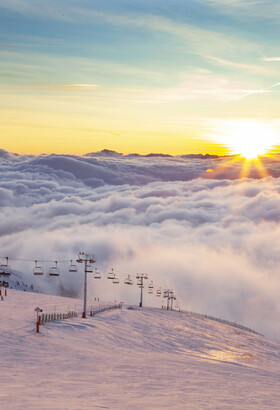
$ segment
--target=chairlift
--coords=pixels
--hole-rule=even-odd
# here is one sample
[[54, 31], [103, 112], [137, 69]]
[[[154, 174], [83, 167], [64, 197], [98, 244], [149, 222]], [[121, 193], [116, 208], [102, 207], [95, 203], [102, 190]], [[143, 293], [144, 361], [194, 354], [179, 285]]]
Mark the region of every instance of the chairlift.
[[114, 275], [113, 267], [111, 270], [107, 275], [107, 279], [112, 280], [115, 278], [115, 273]]
[[94, 279], [101, 279], [101, 274], [97, 269], [96, 267], [95, 270]]
[[154, 288], [153, 281], [151, 281], [148, 286], [149, 291], [150, 290], [154, 290], [152, 289]]
[[73, 260], [70, 261], [69, 272], [72, 273], [77, 273], [78, 271], [78, 269], [76, 265], [74, 263], [73, 265]]
[[89, 273], [93, 273], [93, 269], [92, 265], [88, 264], [86, 266], [86, 272]]
[[153, 281], [151, 281], [148, 286], [148, 294], [153, 294], [154, 284], [153, 286]]
[[124, 281], [124, 283], [128, 285], [133, 285], [133, 282], [130, 276], [130, 275], [129, 273], [127, 277]]
[[36, 276], [42, 276], [44, 273], [44, 271], [42, 267], [37, 265], [38, 261], [36, 259], [35, 261], [35, 268], [33, 270], [33, 274]]
[[115, 275], [114, 273], [113, 284], [119, 284], [119, 280]]
[[57, 266], [58, 261], [57, 263], [57, 261], [53, 262], [55, 263], [55, 266], [51, 267], [49, 270], [49, 276], [56, 277], [60, 276], [60, 272]]
[[8, 257], [4, 258], [6, 259], [6, 264], [1, 264], [0, 267], [0, 276], [7, 277], [9, 277], [10, 276], [12, 272], [11, 268], [8, 263]]
[[160, 286], [157, 290], [156, 295], [158, 297], [160, 297], [162, 294], [161, 288]]

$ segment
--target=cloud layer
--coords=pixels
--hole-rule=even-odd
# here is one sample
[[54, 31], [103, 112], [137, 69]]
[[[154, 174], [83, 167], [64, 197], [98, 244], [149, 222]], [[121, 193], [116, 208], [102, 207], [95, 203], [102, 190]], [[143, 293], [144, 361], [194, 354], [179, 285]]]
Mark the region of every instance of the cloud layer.
[[[105, 274], [111, 266], [115, 269], [122, 282], [127, 273], [147, 272], [157, 286], [174, 288], [181, 307], [237, 321], [272, 336], [279, 331], [280, 305], [279, 301], [280, 281], [279, 276], [280, 254], [279, 250], [280, 190], [280, 168], [277, 158], [262, 160], [268, 176], [262, 179], [257, 169], [253, 169], [249, 178], [238, 178], [242, 169], [242, 163], [231, 163], [229, 158], [190, 158], [170, 157], [166, 158], [92, 154], [82, 157], [65, 155], [31, 156], [20, 156], [0, 150], [0, 203], [1, 207], [0, 234], [1, 255], [22, 259], [66, 260], [60, 264], [62, 286], [68, 291], [81, 292], [82, 276], [67, 273], [68, 261], [75, 258], [79, 250], [92, 251], [96, 256], [97, 265]], [[106, 298], [122, 299], [129, 303], [138, 303], [138, 287], [114, 286], [103, 278], [99, 283], [90, 280], [91, 296]], [[33, 264], [24, 262], [12, 262], [14, 268], [31, 276]], [[161, 299], [145, 295], [145, 304], [161, 306]], [[41, 281], [41, 287], [49, 286], [46, 279]], [[44, 264], [46, 271], [52, 264]]]

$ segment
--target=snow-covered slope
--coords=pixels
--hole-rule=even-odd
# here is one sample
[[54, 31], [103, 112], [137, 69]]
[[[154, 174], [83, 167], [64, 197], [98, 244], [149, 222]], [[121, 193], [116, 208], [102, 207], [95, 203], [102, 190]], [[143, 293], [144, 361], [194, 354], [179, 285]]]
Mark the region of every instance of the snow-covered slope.
[[86, 319], [76, 318], [50, 323], [40, 327], [40, 334], [35, 333], [35, 307], [39, 306], [46, 313], [61, 313], [75, 309], [80, 311], [83, 303], [79, 300], [19, 291], [9, 289], [7, 298], [0, 302], [1, 387], [0, 392], [0, 409], [144, 409], [251, 408], [258, 409], [279, 408], [280, 398], [279, 386], [280, 378], [280, 345], [264, 337], [213, 321], [182, 313], [146, 308], [125, 308], [108, 311]]
[[[12, 289], [22, 290], [27, 291], [38, 291], [38, 289], [36, 285], [34, 286], [32, 282], [31, 284], [30, 276], [27, 275], [21, 272], [14, 270], [12, 270], [10, 277], [6, 278], [2, 278], [0, 279], [6, 281], [9, 283], [9, 287]], [[31, 279], [33, 279], [32, 276]]]

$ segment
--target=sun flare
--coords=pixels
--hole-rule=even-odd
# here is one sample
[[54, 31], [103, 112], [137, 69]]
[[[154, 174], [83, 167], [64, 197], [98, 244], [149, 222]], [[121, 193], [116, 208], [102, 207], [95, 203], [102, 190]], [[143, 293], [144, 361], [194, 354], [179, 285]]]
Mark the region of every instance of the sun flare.
[[233, 123], [226, 127], [226, 131], [223, 131], [221, 137], [221, 142], [227, 145], [233, 154], [239, 155], [247, 160], [252, 160], [262, 155], [267, 154], [269, 150], [279, 142], [279, 137], [276, 131], [272, 126], [260, 121], [239, 121], [241, 122]]

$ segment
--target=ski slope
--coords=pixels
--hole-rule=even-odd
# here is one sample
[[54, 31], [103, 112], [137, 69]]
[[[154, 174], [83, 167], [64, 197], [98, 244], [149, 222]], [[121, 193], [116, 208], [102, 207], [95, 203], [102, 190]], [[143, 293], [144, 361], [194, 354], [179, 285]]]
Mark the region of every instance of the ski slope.
[[0, 340], [1, 352], [0, 371], [1, 376], [0, 409], [172, 409], [232, 409], [264, 409], [279, 408], [280, 398], [280, 345], [262, 336], [207, 319], [182, 313], [149, 308], [126, 307], [101, 313], [83, 320], [81, 317], [48, 323], [40, 327], [40, 334], [35, 333], [36, 314], [34, 308], [38, 306], [46, 313], [65, 313], [69, 310], [82, 311], [82, 300], [53, 296], [8, 289], [8, 295], [0, 304]]

